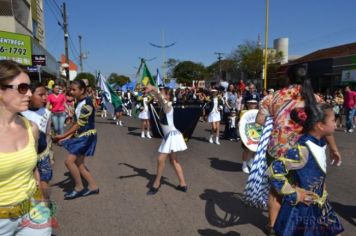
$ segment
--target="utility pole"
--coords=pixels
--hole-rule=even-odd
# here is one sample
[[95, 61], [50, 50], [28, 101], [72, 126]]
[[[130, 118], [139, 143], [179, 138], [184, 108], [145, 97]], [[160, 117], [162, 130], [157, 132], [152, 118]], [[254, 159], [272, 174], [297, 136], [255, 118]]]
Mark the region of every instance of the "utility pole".
[[222, 77], [222, 72], [221, 63], [222, 55], [224, 55], [224, 53], [220, 52], [216, 52], [213, 54], [217, 55], [219, 66], [219, 82], [221, 81]]
[[269, 18], [269, 0], [266, 0], [266, 18], [265, 35], [265, 42], [264, 59], [264, 63], [263, 74], [264, 84], [263, 88], [266, 89], [267, 89], [267, 76], [268, 58], [268, 36]]
[[79, 40], [79, 46], [80, 56], [79, 54], [80, 62], [80, 71], [83, 72], [83, 56], [81, 43], [82, 37], [81, 35], [78, 36]]
[[67, 3], [63, 2], [63, 24], [64, 36], [65, 50], [65, 54], [66, 64], [68, 65], [65, 69], [66, 75], [66, 80], [67, 86], [69, 86], [69, 59], [68, 42], [69, 35], [68, 32], [67, 13], [66, 10], [66, 4]]

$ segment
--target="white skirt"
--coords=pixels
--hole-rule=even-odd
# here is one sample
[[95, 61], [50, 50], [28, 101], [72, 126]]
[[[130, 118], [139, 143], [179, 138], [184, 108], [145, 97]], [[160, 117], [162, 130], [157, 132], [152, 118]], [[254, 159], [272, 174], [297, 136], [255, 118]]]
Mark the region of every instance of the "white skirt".
[[220, 112], [210, 112], [208, 116], [208, 121], [209, 123], [214, 122], [218, 122], [222, 119], [221, 118]]
[[183, 135], [177, 130], [172, 130], [174, 131], [170, 131], [163, 139], [159, 148], [158, 152], [168, 154], [173, 152], [177, 152], [186, 150], [187, 148]]
[[145, 120], [150, 119], [150, 116], [149, 111], [145, 111], [145, 110], [141, 112], [140, 112], [138, 116], [139, 119], [144, 119]]

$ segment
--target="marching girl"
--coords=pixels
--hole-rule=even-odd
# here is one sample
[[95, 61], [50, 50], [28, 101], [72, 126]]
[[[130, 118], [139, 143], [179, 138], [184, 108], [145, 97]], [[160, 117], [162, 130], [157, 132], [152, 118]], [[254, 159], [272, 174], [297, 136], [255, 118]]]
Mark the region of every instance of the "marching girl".
[[[119, 106], [115, 107], [115, 111], [116, 123], [117, 126], [123, 126], [122, 119], [123, 109], [123, 105], [125, 104], [121, 103]], [[122, 98], [120, 90], [118, 93], [117, 93], [120, 100], [122, 101]]]
[[157, 193], [161, 185], [160, 181], [162, 176], [165, 165], [165, 162], [168, 156], [171, 163], [178, 177], [179, 184], [176, 188], [177, 190], [185, 192], [187, 191], [187, 185], [184, 177], [183, 170], [177, 159], [176, 152], [183, 151], [187, 149], [183, 136], [180, 131], [175, 128], [174, 124], [173, 113], [173, 108], [171, 100], [170, 102], [171, 97], [168, 89], [163, 89], [161, 95], [158, 91], [154, 86], [148, 85], [145, 92], [152, 92], [162, 108], [160, 115], [160, 124], [162, 128], [164, 136], [161, 144], [158, 151], [160, 153], [158, 157], [157, 166], [157, 174], [152, 187], [150, 189], [147, 194], [149, 195], [153, 195]]
[[[65, 194], [65, 200], [73, 199], [82, 196], [87, 196], [93, 194], [99, 194], [99, 189], [92, 175], [87, 168], [84, 162], [86, 157], [89, 157], [94, 155], [97, 140], [97, 136], [95, 126], [95, 110], [91, 98], [86, 96], [86, 88], [85, 83], [81, 80], [74, 80], [71, 85], [71, 92], [77, 101], [75, 109], [75, 122], [71, 128], [64, 134], [55, 136], [53, 139], [61, 144], [69, 153], [67, 158], [65, 164], [73, 178], [75, 182], [75, 187], [73, 191]], [[88, 182], [88, 188], [84, 188], [81, 176]]]
[[215, 143], [220, 146], [219, 137], [220, 127], [221, 115], [220, 111], [222, 110], [223, 106], [223, 101], [221, 97], [222, 96], [218, 96], [218, 92], [216, 89], [212, 89], [211, 92], [211, 97], [209, 98], [207, 106], [210, 111], [208, 117], [208, 122], [211, 123], [212, 128], [210, 137], [209, 138], [209, 143], [213, 143], [214, 141], [213, 139], [215, 135]]
[[143, 91], [143, 93], [141, 97], [138, 97], [137, 102], [139, 103], [135, 106], [139, 107], [140, 111], [138, 118], [141, 119], [142, 123], [141, 138], [145, 138], [145, 133], [146, 131], [146, 135], [149, 139], [151, 138], [150, 133], [150, 123], [149, 121], [150, 117], [148, 105], [153, 99], [151, 96], [147, 96], [147, 92], [145, 91]]
[[[328, 194], [325, 187], [326, 171], [326, 141], [325, 137], [333, 134], [336, 127], [335, 116], [331, 106], [328, 104], [319, 104], [305, 107], [305, 112], [303, 108], [293, 110], [290, 117], [297, 123], [302, 125], [304, 134], [298, 141], [295, 147], [288, 150], [285, 157], [281, 157], [272, 162], [268, 170], [270, 177], [272, 186], [283, 198], [282, 205], [274, 225], [274, 229], [277, 235], [306, 235], [310, 236], [315, 235], [339, 235], [344, 230], [338, 218], [332, 208], [327, 198]], [[288, 181], [293, 178], [293, 183]]]
[[36, 124], [39, 129], [39, 136], [37, 148], [38, 157], [37, 168], [39, 173], [40, 181], [40, 189], [43, 195], [47, 199], [49, 199], [48, 190], [49, 182], [52, 178], [53, 172], [51, 164], [50, 156], [52, 155], [51, 144], [50, 131], [51, 127], [50, 122], [51, 112], [44, 107], [46, 106], [47, 92], [45, 86], [39, 83], [34, 82], [30, 86], [32, 96], [30, 101], [29, 110], [20, 113], [25, 117]]
[[132, 105], [131, 94], [129, 90], [128, 90], [124, 98], [123, 103], [124, 101], [124, 106], [126, 107], [127, 111], [127, 115], [131, 117], [132, 115]]

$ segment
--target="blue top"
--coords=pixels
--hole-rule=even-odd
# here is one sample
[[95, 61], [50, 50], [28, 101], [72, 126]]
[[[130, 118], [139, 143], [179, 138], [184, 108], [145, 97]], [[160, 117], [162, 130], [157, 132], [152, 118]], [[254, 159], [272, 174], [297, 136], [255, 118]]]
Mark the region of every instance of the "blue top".
[[75, 106], [75, 114], [74, 118], [75, 122], [81, 127], [77, 130], [77, 135], [79, 135], [90, 130], [94, 130], [95, 128], [95, 110], [92, 101], [90, 97], [87, 97], [77, 102]]

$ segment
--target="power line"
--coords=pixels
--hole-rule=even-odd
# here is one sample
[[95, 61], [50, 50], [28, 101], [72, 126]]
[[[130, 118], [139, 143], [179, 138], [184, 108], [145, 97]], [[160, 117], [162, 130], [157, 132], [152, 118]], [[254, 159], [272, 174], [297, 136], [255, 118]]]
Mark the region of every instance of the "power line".
[[52, 0], [59, 11], [59, 13], [60, 11], [62, 16], [63, 16], [61, 7], [60, 7], [56, 1], [57, 0]]
[[50, 10], [54, 17], [57, 22], [58, 25], [62, 27], [62, 25], [57, 15], [52, 7], [52, 6], [49, 1], [45, 1], [47, 4]]

